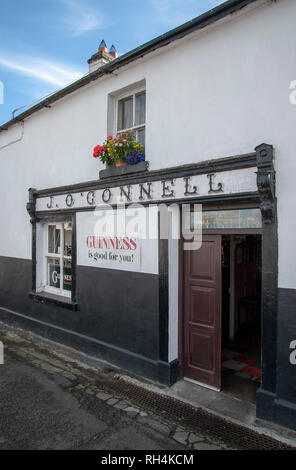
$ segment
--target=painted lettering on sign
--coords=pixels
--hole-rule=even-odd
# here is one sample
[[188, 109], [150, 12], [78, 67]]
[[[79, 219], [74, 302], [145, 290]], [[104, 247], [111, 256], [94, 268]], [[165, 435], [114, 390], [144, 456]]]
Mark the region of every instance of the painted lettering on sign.
[[102, 267], [109, 267], [111, 268], [117, 265], [139, 267], [140, 265], [140, 249], [139, 242], [136, 238], [130, 237], [116, 237], [96, 236], [90, 235], [86, 237], [86, 246], [88, 250], [88, 257], [89, 261]]
[[125, 237], [121, 238], [117, 237], [112, 238], [110, 237], [105, 237], [87, 236], [86, 243], [88, 248], [121, 250], [137, 250], [137, 240], [134, 238]]
[[71, 209], [109, 205], [117, 205], [135, 203], [165, 202], [166, 203], [176, 200], [188, 199], [204, 197], [210, 197], [221, 194], [231, 194], [251, 192], [257, 191], [256, 168], [246, 168], [244, 169], [195, 175], [173, 178], [168, 178], [151, 182], [142, 182], [112, 187], [98, 187], [98, 189], [89, 190], [80, 193], [80, 197], [74, 192], [37, 198], [37, 211], [41, 211]]
[[[159, 217], [158, 208], [156, 205], [151, 208], [144, 209], [147, 216], [149, 215], [149, 237], [146, 224], [141, 224], [141, 220], [137, 219], [133, 214], [130, 217], [127, 213], [128, 209], [120, 208], [115, 211], [108, 209], [105, 211], [79, 211], [76, 215], [77, 265], [90, 267], [143, 273], [158, 274], [159, 265], [158, 260], [158, 235], [159, 231], [158, 222]], [[130, 224], [137, 220], [137, 225]]]

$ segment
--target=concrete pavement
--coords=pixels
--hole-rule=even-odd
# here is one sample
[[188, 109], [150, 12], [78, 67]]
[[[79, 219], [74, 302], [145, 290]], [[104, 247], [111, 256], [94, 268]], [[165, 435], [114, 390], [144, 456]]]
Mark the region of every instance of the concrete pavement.
[[225, 444], [212, 440], [205, 436], [179, 426], [136, 406], [129, 399], [128, 401], [105, 390], [94, 374], [88, 374], [87, 367], [83, 368], [76, 363], [65, 359], [62, 353], [63, 348], [59, 346], [61, 354], [53, 354], [53, 344], [22, 330], [18, 330], [0, 323], [0, 339], [4, 345], [4, 365], [0, 365], [0, 450], [29, 449], [86, 449], [109, 450], [164, 450], [207, 449], [211, 450], [226, 449]]

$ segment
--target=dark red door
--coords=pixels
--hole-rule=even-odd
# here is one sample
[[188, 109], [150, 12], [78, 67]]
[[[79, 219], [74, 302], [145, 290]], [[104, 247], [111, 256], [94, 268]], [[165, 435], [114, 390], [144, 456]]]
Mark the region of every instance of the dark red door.
[[199, 250], [189, 251], [184, 251], [184, 330], [183, 353], [183, 376], [217, 389], [221, 389], [221, 235], [203, 235], [202, 245]]

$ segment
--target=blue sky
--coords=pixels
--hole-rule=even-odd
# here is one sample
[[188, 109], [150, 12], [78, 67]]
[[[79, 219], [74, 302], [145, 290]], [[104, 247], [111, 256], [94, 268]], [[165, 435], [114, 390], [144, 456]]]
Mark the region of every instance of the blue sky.
[[120, 55], [152, 39], [222, 3], [218, 0], [24, 0], [11, 0], [7, 2], [2, 2], [0, 22], [0, 79], [4, 87], [4, 103], [0, 105], [0, 124], [10, 120], [12, 111], [20, 106], [29, 104], [65, 86], [88, 72], [87, 59], [96, 52], [102, 37], [110, 48], [114, 43]]

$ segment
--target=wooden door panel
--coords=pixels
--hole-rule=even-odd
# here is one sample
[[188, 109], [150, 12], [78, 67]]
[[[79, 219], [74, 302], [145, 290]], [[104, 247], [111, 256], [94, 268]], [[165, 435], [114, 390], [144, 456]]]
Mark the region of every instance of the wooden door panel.
[[220, 389], [221, 383], [221, 235], [204, 235], [201, 248], [197, 250], [184, 252], [184, 335], [183, 368], [184, 376], [207, 385]]
[[190, 286], [190, 303], [189, 307], [190, 317], [190, 323], [202, 326], [205, 325], [210, 326], [214, 326], [215, 320], [214, 312], [215, 310], [215, 296], [212, 289], [204, 287], [194, 286]]
[[215, 376], [215, 354], [216, 354], [213, 335], [205, 333], [204, 334], [195, 332], [196, 333], [190, 333], [189, 340], [189, 358], [188, 365], [190, 369], [190, 375], [187, 374], [186, 377], [213, 387], [219, 388], [219, 383], [217, 383]]
[[200, 368], [206, 372], [213, 369], [214, 362], [213, 359], [214, 359], [212, 354], [208, 354], [208, 351], [212, 352], [214, 348], [212, 343], [213, 339], [213, 335], [195, 331], [191, 331], [189, 335], [189, 357], [190, 365], [194, 367]]
[[212, 283], [214, 281], [213, 277], [215, 260], [213, 258], [213, 247], [211, 243], [205, 243], [204, 247], [198, 257], [189, 257], [189, 280], [195, 281], [199, 280], [203, 284], [207, 284], [208, 282]]

